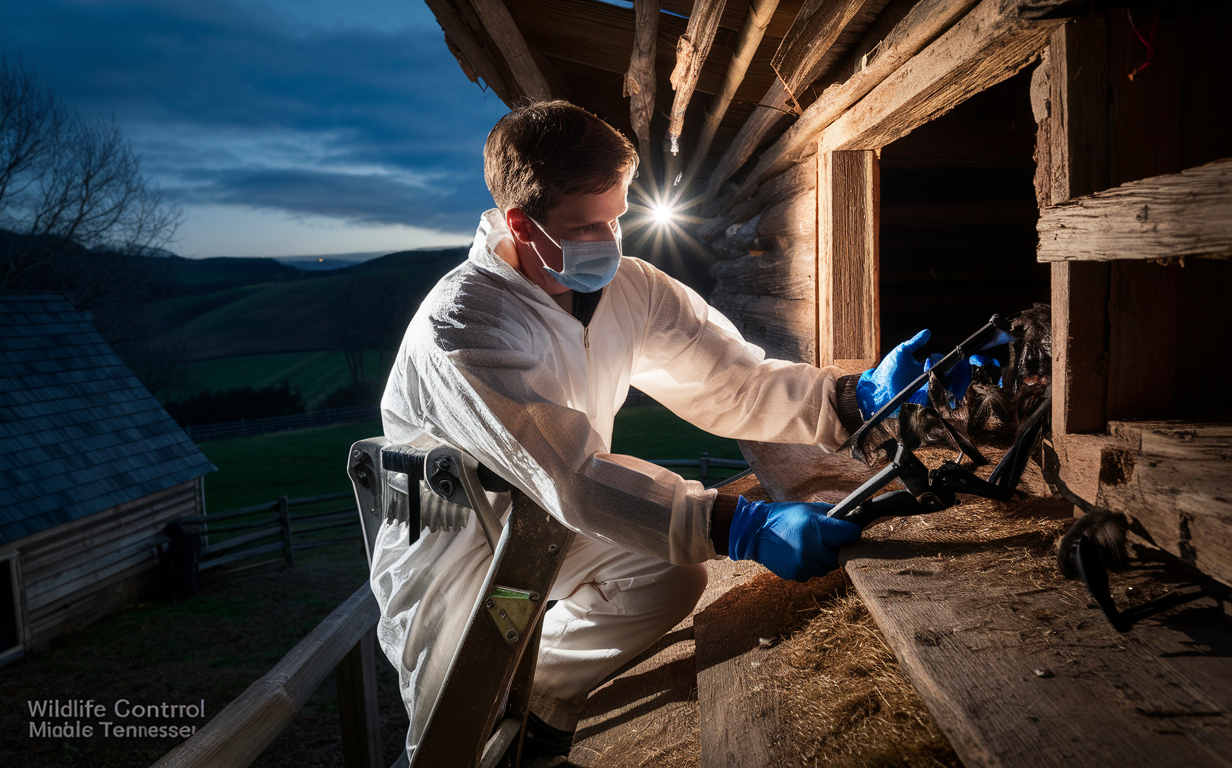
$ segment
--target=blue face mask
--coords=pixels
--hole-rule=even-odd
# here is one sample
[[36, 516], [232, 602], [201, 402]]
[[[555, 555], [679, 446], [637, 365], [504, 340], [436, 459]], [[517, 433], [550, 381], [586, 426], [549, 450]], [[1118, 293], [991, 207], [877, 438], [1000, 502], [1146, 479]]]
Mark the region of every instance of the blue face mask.
[[597, 291], [611, 282], [617, 272], [621, 257], [621, 230], [617, 221], [614, 240], [588, 241], [562, 240], [558, 243], [548, 235], [542, 226], [535, 222], [546, 237], [562, 249], [563, 262], [561, 271], [557, 271], [544, 264], [544, 270], [562, 286], [578, 292], [589, 293]]

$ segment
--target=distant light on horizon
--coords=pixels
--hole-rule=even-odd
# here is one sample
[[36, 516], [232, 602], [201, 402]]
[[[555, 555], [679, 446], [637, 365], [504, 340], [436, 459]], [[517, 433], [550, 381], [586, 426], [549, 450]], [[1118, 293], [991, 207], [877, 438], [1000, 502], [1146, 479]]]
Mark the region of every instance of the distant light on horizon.
[[380, 252], [392, 253], [401, 251], [469, 245], [473, 239], [473, 233], [449, 233], [404, 225], [368, 224], [321, 216], [302, 216], [279, 211], [228, 205], [189, 205], [184, 207], [185, 220], [169, 250], [185, 258], [232, 257], [318, 257], [335, 254]]

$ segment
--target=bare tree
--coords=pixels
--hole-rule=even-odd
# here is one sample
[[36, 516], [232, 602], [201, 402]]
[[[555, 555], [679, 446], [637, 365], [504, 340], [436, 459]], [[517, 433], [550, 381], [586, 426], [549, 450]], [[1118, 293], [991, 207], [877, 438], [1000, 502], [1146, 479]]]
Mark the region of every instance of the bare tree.
[[[49, 89], [39, 84], [32, 69], [0, 59], [0, 228], [10, 231], [0, 246], [0, 288], [46, 287], [48, 274], [65, 283], [67, 267], [81, 263], [71, 257], [100, 252], [131, 258], [156, 253], [170, 241], [181, 220], [180, 210], [163, 202], [159, 188], [143, 176], [130, 144], [113, 121], [87, 122], [63, 105]], [[96, 271], [87, 285], [77, 278], [71, 286], [77, 305], [88, 306], [102, 295], [122, 290], [133, 275], [131, 270], [109, 268]]]

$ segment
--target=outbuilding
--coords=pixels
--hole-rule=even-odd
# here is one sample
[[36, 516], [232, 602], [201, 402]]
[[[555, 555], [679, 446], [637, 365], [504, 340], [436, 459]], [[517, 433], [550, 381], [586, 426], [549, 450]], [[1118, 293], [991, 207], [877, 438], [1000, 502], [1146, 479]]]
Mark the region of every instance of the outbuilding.
[[93, 327], [88, 316], [58, 293], [0, 293], [0, 660], [9, 659], [60, 634], [83, 626], [152, 591], [158, 583], [160, 557], [166, 548], [165, 525], [175, 517], [205, 514], [202, 476], [216, 469]]

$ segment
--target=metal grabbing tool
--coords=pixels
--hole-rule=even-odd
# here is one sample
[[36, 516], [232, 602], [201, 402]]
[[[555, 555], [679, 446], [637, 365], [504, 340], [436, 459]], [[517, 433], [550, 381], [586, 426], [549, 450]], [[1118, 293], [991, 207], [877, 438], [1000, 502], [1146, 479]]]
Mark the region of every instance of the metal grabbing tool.
[[[986, 324], [944, 356], [940, 361], [909, 384], [874, 414], [839, 448], [840, 452], [849, 449], [854, 458], [865, 461], [861, 445], [866, 434], [893, 413], [927, 382], [932, 371], [944, 375], [956, 364], [970, 355], [991, 346], [1000, 331], [1009, 331], [1010, 325], [998, 315], [994, 314]], [[978, 465], [987, 462], [965, 439], [958, 439], [958, 444]], [[952, 435], [959, 437], [943, 419], [943, 424]]]
[[[932, 513], [954, 506], [959, 492], [1004, 501], [1011, 500], [1036, 440], [1047, 423], [1051, 407], [1050, 392], [1021, 425], [1013, 445], [993, 470], [988, 480], [981, 479], [969, 469], [952, 460], [930, 471], [902, 441], [887, 441], [882, 447], [893, 456], [889, 464], [828, 512], [828, 516], [851, 521], [864, 528], [883, 517], [902, 516]], [[873, 497], [877, 492], [895, 480], [901, 481], [905, 489]]]

